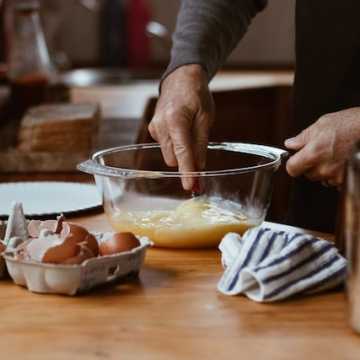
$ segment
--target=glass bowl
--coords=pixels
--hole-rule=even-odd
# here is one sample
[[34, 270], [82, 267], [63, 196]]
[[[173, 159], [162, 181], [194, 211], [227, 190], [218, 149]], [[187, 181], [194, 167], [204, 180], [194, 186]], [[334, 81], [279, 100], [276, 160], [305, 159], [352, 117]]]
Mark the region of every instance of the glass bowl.
[[[270, 203], [274, 174], [287, 154], [284, 150], [268, 146], [240, 143], [210, 143], [208, 146], [206, 170], [200, 172], [180, 173], [165, 165], [159, 144], [143, 144], [113, 148], [95, 153], [92, 159], [78, 165], [79, 170], [93, 175], [102, 197], [105, 212], [112, 226], [116, 231], [123, 232], [129, 231], [141, 236], [148, 236], [155, 246], [174, 248], [201, 248], [217, 246], [226, 233], [231, 232], [244, 233], [247, 229], [260, 225], [265, 217]], [[186, 191], [182, 185], [182, 177], [193, 183], [196, 192]]]

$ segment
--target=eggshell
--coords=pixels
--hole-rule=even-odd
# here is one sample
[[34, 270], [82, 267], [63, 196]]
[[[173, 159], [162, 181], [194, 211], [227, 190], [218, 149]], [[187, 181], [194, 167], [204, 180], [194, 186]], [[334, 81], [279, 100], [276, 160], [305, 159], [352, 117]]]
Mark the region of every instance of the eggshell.
[[91, 234], [83, 227], [73, 223], [64, 222], [62, 230], [60, 236], [69, 241], [74, 241], [77, 243], [86, 243], [89, 248], [96, 257], [99, 252], [99, 248], [98, 243], [95, 237]]
[[26, 247], [26, 251], [31, 259], [36, 261], [50, 263], [61, 263], [67, 259], [76, 256], [78, 252], [78, 248], [77, 243], [73, 238], [67, 239], [63, 238], [57, 234], [55, 234], [48, 230], [42, 230], [38, 238], [36, 238], [29, 242]]
[[127, 232], [128, 233], [116, 233], [101, 242], [99, 246], [100, 253], [102, 256], [115, 254], [120, 253], [125, 251], [129, 251], [141, 245], [139, 241], [134, 234]]
[[[61, 218], [57, 220], [49, 220], [38, 223], [39, 222], [33, 222], [30, 228], [33, 235], [40, 231], [39, 236], [33, 239], [27, 246], [26, 251], [29, 257], [33, 260], [41, 262], [59, 264], [68, 261], [71, 263], [80, 263], [87, 258], [97, 256], [99, 251], [96, 238], [83, 227], [76, 224], [65, 222]], [[81, 250], [79, 244], [83, 244], [83, 247], [88, 247], [91, 255], [85, 250]]]
[[53, 232], [56, 230], [58, 222], [57, 220], [47, 220], [43, 221], [37, 220], [31, 220], [28, 225], [28, 231], [31, 238], [35, 238], [39, 237], [41, 230], [47, 229]]
[[94, 257], [94, 255], [90, 249], [86, 246], [79, 246], [79, 250], [78, 254], [74, 257], [68, 259], [63, 262], [63, 264], [69, 265], [73, 265], [80, 264], [86, 260]]

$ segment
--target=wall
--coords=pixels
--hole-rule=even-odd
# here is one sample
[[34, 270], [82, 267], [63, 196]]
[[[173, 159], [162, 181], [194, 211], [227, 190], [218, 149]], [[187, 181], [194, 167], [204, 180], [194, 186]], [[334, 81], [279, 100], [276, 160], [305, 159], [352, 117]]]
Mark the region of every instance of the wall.
[[[249, 64], [253, 63], [262, 64], [288, 64], [294, 62], [294, 34], [295, 0], [270, 0], [267, 8], [254, 19], [247, 33], [233, 53], [229, 60], [230, 63], [236, 63]], [[148, 0], [152, 7], [155, 19], [167, 25], [170, 29], [174, 29], [177, 12], [180, 0]], [[163, 60], [166, 56], [161, 48], [155, 47], [154, 58]]]
[[[295, 0], [271, 0], [268, 8], [254, 19], [247, 34], [230, 58], [229, 62], [239, 64], [250, 64], [279, 65], [292, 63], [294, 58], [294, 14]], [[96, 62], [98, 55], [98, 11], [93, 12], [86, 9], [76, 0], [43, 0], [43, 5], [45, 5], [49, 16], [45, 16], [50, 39], [53, 47], [66, 52], [72, 61], [79, 63]], [[152, 10], [154, 19], [166, 25], [170, 30], [174, 29], [180, 0], [147, 0]], [[153, 60], [167, 62], [168, 54], [157, 42], [153, 40]], [[104, 0], [98, 0], [99, 4]]]

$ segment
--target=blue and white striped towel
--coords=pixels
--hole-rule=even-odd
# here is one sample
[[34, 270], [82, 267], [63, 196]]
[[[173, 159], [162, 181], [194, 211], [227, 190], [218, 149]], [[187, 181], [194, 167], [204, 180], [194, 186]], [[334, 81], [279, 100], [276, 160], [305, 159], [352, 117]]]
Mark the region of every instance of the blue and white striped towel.
[[222, 263], [226, 269], [218, 285], [218, 290], [227, 295], [244, 294], [251, 299], [258, 302], [272, 302], [282, 300], [297, 294], [314, 293], [331, 289], [343, 283], [346, 275], [347, 261], [339, 253], [335, 246], [328, 241], [304, 234], [274, 231], [268, 228], [255, 228], [245, 233], [243, 237], [237, 234], [230, 233], [225, 236], [219, 247], [222, 253]]

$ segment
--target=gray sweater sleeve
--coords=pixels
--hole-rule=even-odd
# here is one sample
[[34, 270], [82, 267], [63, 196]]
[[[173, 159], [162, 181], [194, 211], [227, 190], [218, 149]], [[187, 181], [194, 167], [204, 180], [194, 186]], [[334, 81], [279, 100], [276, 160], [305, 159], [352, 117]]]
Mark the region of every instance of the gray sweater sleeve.
[[171, 61], [162, 79], [179, 67], [188, 64], [199, 64], [207, 71], [210, 80], [212, 78], [245, 33], [253, 17], [266, 6], [267, 0], [182, 0], [180, 11], [178, 17], [176, 29], [173, 38], [173, 46], [171, 54]]

